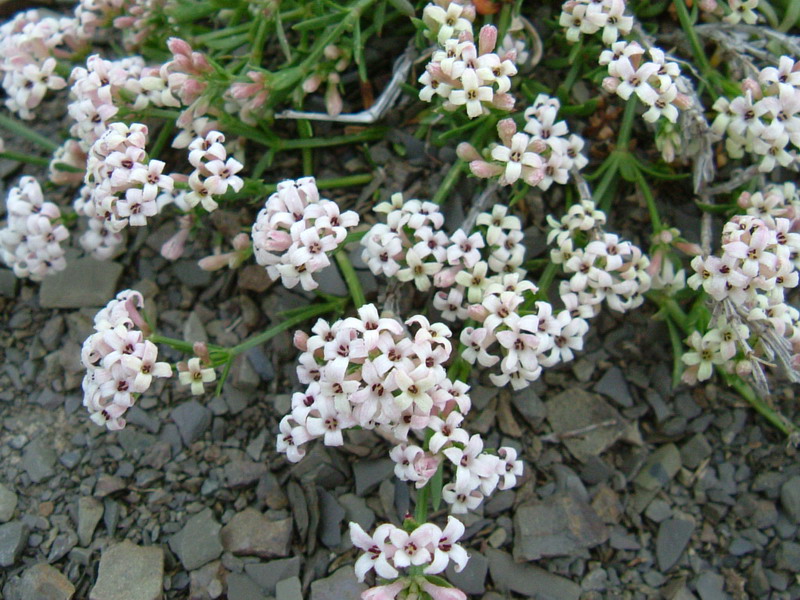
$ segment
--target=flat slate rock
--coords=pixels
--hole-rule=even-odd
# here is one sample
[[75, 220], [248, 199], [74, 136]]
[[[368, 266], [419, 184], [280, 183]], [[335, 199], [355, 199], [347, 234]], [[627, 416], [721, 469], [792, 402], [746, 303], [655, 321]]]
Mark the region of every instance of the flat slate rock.
[[394, 462], [390, 459], [378, 459], [376, 460], [362, 460], [358, 461], [353, 464], [353, 472], [355, 480], [355, 493], [359, 496], [363, 496], [371, 491], [384, 480], [391, 476], [394, 470]]
[[17, 561], [28, 540], [29, 527], [21, 521], [12, 521], [0, 526], [0, 567], [10, 567]]
[[39, 297], [41, 308], [69, 308], [100, 307], [105, 305], [114, 297], [118, 280], [123, 270], [122, 265], [109, 261], [99, 261], [89, 257], [68, 260], [66, 269], [45, 278], [41, 285]]
[[628, 385], [621, 370], [617, 367], [613, 367], [608, 369], [593, 388], [595, 391], [606, 396], [618, 405], [628, 408], [633, 406], [634, 403], [629, 390]]
[[784, 483], [781, 487], [780, 497], [782, 507], [795, 524], [800, 524], [800, 476], [795, 476]]
[[158, 600], [162, 599], [164, 567], [164, 552], [160, 546], [138, 546], [126, 540], [107, 549], [101, 555], [97, 581], [90, 592], [89, 600]]
[[543, 557], [572, 555], [605, 542], [609, 536], [609, 530], [593, 508], [574, 492], [554, 494], [540, 503], [519, 506], [514, 517], [514, 559], [519, 560], [536, 560]]
[[682, 466], [681, 454], [675, 444], [665, 444], [651, 454], [634, 479], [635, 493], [632, 503], [633, 508], [637, 514], [642, 512], [650, 503], [659, 491], [669, 483]]
[[23, 574], [17, 589], [17, 595], [20, 600], [71, 600], [75, 592], [75, 587], [65, 576], [56, 569], [46, 563], [40, 563], [28, 568]]
[[26, 445], [21, 464], [33, 483], [39, 483], [51, 477], [55, 474], [55, 465], [57, 460], [57, 456], [50, 441], [40, 437]]
[[273, 560], [265, 563], [249, 563], [245, 564], [245, 571], [268, 595], [274, 595], [278, 582], [294, 577], [299, 576], [302, 559], [298, 555], [290, 558]]
[[91, 543], [94, 532], [104, 513], [104, 506], [98, 499], [89, 496], [79, 498], [78, 505], [78, 525], [77, 532], [80, 545], [87, 548]]
[[194, 570], [219, 557], [223, 551], [223, 547], [220, 541], [220, 532], [221, 526], [216, 520], [211, 509], [207, 508], [188, 519], [183, 528], [169, 539], [169, 546], [178, 557], [186, 570]]
[[656, 540], [656, 555], [658, 562], [660, 571], [665, 573], [677, 563], [690, 540], [695, 527], [694, 521], [687, 518], [669, 518], [660, 523], [659, 529]]
[[232, 517], [229, 523], [222, 528], [220, 535], [223, 547], [237, 556], [258, 556], [263, 558], [284, 557], [289, 554], [292, 535], [292, 518], [290, 517], [281, 520], [271, 521], [256, 509], [248, 508]]
[[598, 394], [594, 394], [580, 389], [564, 391], [546, 402], [547, 419], [556, 435], [593, 427], [578, 436], [564, 438], [563, 443], [574, 457], [583, 462], [594, 456], [598, 456], [617, 441], [625, 431], [625, 423], [619, 413]]
[[236, 573], [230, 573], [227, 577], [227, 600], [264, 600], [265, 597], [260, 588], [251, 578], [244, 574]]
[[0, 483], [0, 523], [4, 523], [8, 521], [12, 518], [17, 505], [18, 499], [16, 493], [10, 488]]
[[469, 560], [466, 566], [460, 573], [455, 571], [454, 564], [451, 560], [446, 570], [446, 579], [456, 587], [468, 594], [483, 594], [486, 586], [485, 582], [489, 566], [489, 562], [485, 555], [472, 550], [469, 554]]
[[566, 578], [551, 573], [535, 565], [515, 562], [508, 553], [488, 547], [486, 553], [489, 563], [489, 570], [496, 589], [505, 592], [510, 591], [539, 600], [579, 600], [581, 593], [580, 585]]
[[178, 406], [171, 411], [170, 415], [177, 427], [184, 445], [188, 446], [200, 438], [209, 427], [212, 419], [212, 414], [210, 410], [195, 400], [191, 400]]
[[340, 568], [327, 578], [316, 580], [311, 585], [310, 600], [334, 600], [355, 599], [359, 598], [362, 592], [369, 588], [366, 584], [358, 582], [351, 564]]

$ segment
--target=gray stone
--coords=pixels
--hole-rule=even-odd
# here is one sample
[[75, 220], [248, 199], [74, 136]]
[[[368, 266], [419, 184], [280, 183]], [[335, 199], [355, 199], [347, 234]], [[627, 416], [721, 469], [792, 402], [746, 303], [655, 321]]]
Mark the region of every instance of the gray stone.
[[515, 562], [509, 554], [490, 548], [486, 552], [489, 563], [489, 570], [496, 589], [500, 591], [511, 591], [540, 600], [578, 600], [581, 594], [581, 587], [576, 583], [566, 578], [551, 573], [537, 566]]
[[363, 496], [369, 493], [378, 485], [393, 474], [394, 470], [394, 462], [390, 459], [378, 459], [376, 460], [364, 460], [358, 461], [353, 464], [353, 472], [355, 480], [356, 494], [359, 496]]
[[690, 539], [695, 527], [694, 521], [682, 518], [671, 518], [661, 522], [656, 540], [656, 554], [660, 571], [665, 572], [677, 563]]
[[248, 460], [233, 460], [225, 465], [224, 470], [225, 478], [227, 486], [231, 488], [241, 488], [246, 487], [255, 483], [268, 471], [267, 466], [263, 463], [259, 463]]
[[75, 592], [75, 587], [65, 576], [56, 569], [46, 563], [40, 563], [30, 567], [24, 572], [20, 581], [17, 593], [20, 600], [70, 600]]
[[160, 546], [138, 546], [127, 540], [106, 549], [101, 556], [97, 580], [90, 593], [89, 600], [161, 600], [162, 590], [164, 570], [164, 552]]
[[220, 525], [215, 519], [211, 509], [207, 508], [187, 519], [185, 526], [170, 538], [169, 543], [171, 549], [179, 558], [185, 569], [190, 570], [196, 569], [217, 558], [222, 554], [223, 548], [220, 539]]
[[679, 470], [682, 464], [680, 453], [674, 444], [666, 444], [654, 452], [644, 464], [634, 480], [636, 491], [632, 504], [635, 511], [639, 514], [645, 509], [661, 488], [667, 485]]
[[784, 541], [781, 544], [776, 555], [776, 564], [777, 568], [794, 573], [800, 572], [800, 544], [794, 543], [795, 542]]
[[345, 518], [347, 522], [354, 522], [361, 526], [366, 531], [371, 531], [376, 519], [374, 511], [369, 507], [364, 499], [352, 494], [344, 494], [338, 498], [338, 502], [345, 509]]
[[794, 476], [783, 484], [780, 492], [781, 504], [784, 510], [794, 523], [800, 524], [800, 476]]
[[469, 554], [469, 561], [465, 567], [460, 573], [455, 571], [454, 563], [451, 561], [446, 570], [446, 579], [456, 587], [468, 594], [482, 594], [485, 590], [486, 585], [485, 582], [489, 564], [488, 559], [482, 554], [472, 550]]
[[200, 568], [195, 570], [190, 573], [189, 589], [189, 598], [192, 600], [215, 600], [221, 597], [224, 589], [224, 582], [228, 573], [221, 561], [217, 560], [209, 563]]
[[328, 547], [333, 549], [340, 545], [342, 540], [341, 531], [341, 524], [345, 517], [346, 513], [344, 509], [330, 493], [320, 487], [318, 490], [320, 507], [320, 530], [319, 528], [320, 541]]
[[563, 392], [547, 401], [547, 419], [550, 423], [556, 436], [579, 430], [586, 430], [579, 436], [570, 436], [563, 439], [563, 443], [575, 458], [583, 462], [592, 456], [598, 456], [617, 441], [626, 429], [621, 415], [599, 395], [577, 389]]
[[273, 473], [267, 471], [259, 480], [256, 490], [256, 496], [262, 504], [266, 504], [269, 508], [278, 510], [286, 508], [289, 503], [286, 493]]
[[654, 522], [659, 523], [672, 516], [673, 512], [669, 504], [662, 500], [658, 499], [654, 499], [648, 506], [645, 512], [645, 516]]
[[211, 424], [211, 411], [199, 403], [195, 400], [190, 400], [173, 409], [170, 414], [177, 427], [184, 445], [188, 446], [201, 437]]
[[276, 587], [276, 600], [303, 600], [302, 589], [301, 583], [299, 577], [295, 576], [288, 579], [283, 580], [278, 583]]
[[246, 575], [238, 573], [230, 573], [227, 577], [227, 600], [264, 600], [264, 595], [259, 587], [251, 578]]
[[172, 267], [173, 274], [179, 279], [181, 283], [191, 288], [205, 288], [209, 286], [212, 280], [212, 273], [204, 270], [199, 267], [196, 260], [186, 259], [175, 261]]
[[29, 530], [27, 525], [21, 521], [12, 521], [0, 526], [0, 567], [9, 567], [13, 565], [19, 557], [27, 542]]
[[191, 343], [198, 342], [208, 343], [208, 337], [202, 320], [196, 311], [191, 311], [185, 321], [183, 327], [183, 339]]
[[27, 445], [24, 452], [21, 464], [22, 467], [27, 473], [33, 483], [39, 483], [51, 477], [55, 474], [55, 465], [57, 460], [57, 456], [53, 448], [50, 440], [41, 437], [36, 439]]
[[712, 448], [706, 438], [701, 432], [694, 436], [682, 447], [680, 451], [683, 465], [690, 469], [696, 469], [707, 458], [712, 454]]
[[728, 548], [729, 553], [734, 556], [742, 556], [753, 552], [756, 548], [754, 543], [742, 537], [735, 537], [730, 544]]
[[299, 576], [301, 563], [301, 559], [298, 555], [290, 558], [274, 560], [264, 563], [249, 563], [245, 565], [245, 572], [269, 595], [274, 595], [278, 582], [290, 578]]
[[41, 285], [39, 296], [41, 308], [72, 308], [95, 307], [105, 306], [114, 296], [118, 280], [123, 270], [122, 265], [109, 261], [99, 261], [89, 257], [68, 260], [66, 269], [45, 278]]
[[593, 388], [595, 391], [606, 396], [619, 405], [627, 408], [633, 406], [633, 400], [630, 394], [627, 383], [621, 370], [617, 367], [612, 367], [605, 373]]
[[520, 506], [515, 513], [514, 520], [515, 535], [514, 556], [515, 560], [536, 560], [542, 557], [572, 555], [605, 542], [609, 536], [609, 531], [594, 509], [575, 493], [571, 492], [566, 494], [554, 494], [538, 504]]
[[18, 501], [16, 493], [8, 487], [0, 483], [0, 523], [4, 523], [10, 520], [13, 516]]
[[18, 280], [19, 281], [11, 270], [6, 268], [0, 268], [0, 297], [13, 298], [17, 295]]
[[248, 443], [244, 451], [255, 461], [261, 461], [261, 455], [267, 440], [267, 432], [265, 429], [255, 438]]
[[533, 386], [529, 386], [517, 392], [512, 395], [512, 402], [514, 406], [530, 425], [536, 428], [540, 427], [547, 415], [547, 409], [545, 404], [533, 388]]
[[711, 571], [706, 571], [699, 576], [695, 582], [695, 587], [697, 592], [702, 600], [729, 600], [723, 589], [725, 581], [723, 577]]
[[258, 556], [264, 558], [283, 557], [289, 554], [292, 535], [292, 518], [288, 518], [275, 521], [271, 521], [258, 511], [252, 508], [248, 508], [234, 516], [226, 526], [221, 529], [221, 538], [223, 547], [237, 556]]
[[352, 566], [348, 565], [340, 568], [327, 578], [316, 580], [311, 585], [310, 600], [332, 600], [355, 599], [359, 598], [361, 593], [369, 587], [363, 583], [359, 583], [356, 578]]
[[77, 529], [78, 539], [81, 546], [88, 547], [91, 543], [95, 529], [103, 515], [104, 511], [104, 506], [100, 501], [93, 497], [81, 497], [78, 502], [78, 527]]

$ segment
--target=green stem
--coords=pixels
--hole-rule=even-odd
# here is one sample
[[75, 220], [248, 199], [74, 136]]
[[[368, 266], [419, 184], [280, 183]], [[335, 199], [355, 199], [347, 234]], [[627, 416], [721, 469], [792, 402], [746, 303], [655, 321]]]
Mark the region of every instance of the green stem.
[[355, 134], [327, 137], [329, 138], [280, 140], [278, 143], [280, 150], [288, 150], [308, 148], [317, 148], [335, 146], [371, 141], [382, 139], [386, 135], [387, 128], [383, 127], [375, 127]]
[[[704, 78], [710, 83], [715, 80], [718, 74], [711, 66], [706, 56], [705, 51], [695, 31], [693, 23], [687, 7], [684, 0], [673, 0], [673, 4], [676, 10], [682, 28], [689, 42], [694, 57]], [[715, 98], [718, 94], [712, 89], [709, 90]]]
[[[301, 149], [303, 168], [303, 172], [305, 175], [309, 175], [314, 172], [313, 150], [311, 147], [305, 147]], [[311, 123], [306, 119], [301, 119], [297, 121], [297, 129], [301, 138], [309, 140], [313, 139], [313, 129]]]
[[550, 261], [538, 281], [538, 290], [534, 297], [538, 300], [542, 299], [547, 301], [549, 289], [559, 270], [559, 265]]
[[417, 501], [415, 509], [415, 520], [420, 524], [427, 522], [428, 514], [428, 508], [430, 493], [430, 481], [425, 486], [420, 489], [417, 497]]
[[255, 37], [252, 43], [252, 49], [249, 63], [255, 66], [260, 66], [262, 61], [264, 48], [269, 27], [270, 21], [263, 13], [259, 11], [260, 19]]
[[356, 272], [345, 250], [341, 249], [334, 254], [340, 270], [350, 292], [350, 293], [356, 309], [366, 304], [366, 300], [363, 289], [359, 280]]
[[44, 136], [38, 133], [23, 123], [6, 115], [0, 114], [0, 127], [4, 128], [12, 133], [24, 138], [33, 143], [52, 153], [59, 147], [59, 144]]
[[164, 344], [171, 347], [176, 350], [190, 354], [194, 354], [193, 343], [187, 342], [186, 341], [157, 334], [151, 334], [148, 339], [154, 344]]
[[638, 102], [638, 97], [634, 95], [631, 95], [626, 104], [621, 125], [619, 130], [616, 148], [619, 151], [627, 151], [629, 144], [633, 125], [636, 115], [636, 110]]
[[654, 233], [658, 233], [662, 231], [663, 227], [653, 194], [652, 193], [642, 171], [637, 168], [635, 169], [637, 182], [646, 202], [649, 211]]
[[301, 313], [291, 317], [236, 346], [229, 349], [231, 358], [265, 343], [280, 333], [289, 329], [306, 320], [341, 308], [347, 300], [346, 298], [340, 300], [332, 301], [320, 304], [311, 305]]
[[467, 163], [459, 159], [454, 163], [450, 168], [431, 201], [438, 205], [442, 204], [456, 182]]
[[800, 3], [795, 0], [791, 2], [790, 1], [783, 18], [779, 26], [777, 27], [778, 31], [785, 33], [797, 24], [800, 19]]
[[47, 166], [51, 162], [47, 158], [36, 156], [10, 151], [0, 152], [0, 158], [2, 158], [15, 161], [29, 164]]

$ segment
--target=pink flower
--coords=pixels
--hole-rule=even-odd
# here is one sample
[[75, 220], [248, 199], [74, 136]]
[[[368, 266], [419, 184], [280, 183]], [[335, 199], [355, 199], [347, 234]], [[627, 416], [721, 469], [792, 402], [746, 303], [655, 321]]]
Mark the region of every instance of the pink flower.
[[433, 600], [467, 600], [466, 594], [462, 591], [456, 588], [450, 587], [444, 587], [435, 585], [426, 580], [423, 580], [422, 589], [430, 595]]
[[393, 529], [390, 534], [390, 539], [396, 550], [393, 559], [395, 566], [403, 568], [413, 565], [418, 566], [431, 561], [431, 549], [441, 536], [441, 531], [437, 526], [430, 523], [425, 523], [410, 533], [398, 528]]
[[434, 558], [430, 565], [423, 571], [427, 574], [435, 574], [440, 573], [444, 570], [451, 559], [456, 564], [455, 571], [460, 572], [466, 565], [469, 558], [464, 548], [455, 543], [460, 539], [465, 530], [463, 523], [453, 516], [449, 516], [447, 525], [441, 533], [439, 540], [435, 542]]
[[[374, 534], [370, 537], [357, 523], [351, 522], [349, 526], [351, 540], [354, 546], [366, 552], [356, 561], [355, 572], [358, 580], [363, 582], [368, 571], [374, 568], [378, 576], [392, 580], [398, 576], [398, 572], [389, 562], [396, 552], [394, 544], [387, 543], [387, 539], [397, 530], [394, 525], [386, 523], [377, 527]], [[373, 600], [376, 600], [382, 596], [375, 596]], [[397, 589], [398, 592], [402, 587]]]
[[361, 600], [394, 600], [399, 592], [406, 588], [409, 583], [407, 579], [401, 579], [390, 584], [370, 588], [361, 593]]

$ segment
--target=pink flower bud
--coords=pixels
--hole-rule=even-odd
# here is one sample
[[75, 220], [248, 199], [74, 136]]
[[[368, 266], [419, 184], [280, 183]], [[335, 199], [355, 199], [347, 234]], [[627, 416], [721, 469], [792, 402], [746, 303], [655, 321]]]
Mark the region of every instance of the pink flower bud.
[[678, 93], [676, 97], [671, 103], [678, 108], [684, 110], [691, 108], [693, 104], [692, 98], [685, 94]]
[[503, 171], [503, 167], [480, 160], [476, 160], [469, 163], [470, 170], [476, 177], [483, 178], [491, 178], [500, 175]]
[[607, 77], [603, 79], [602, 84], [603, 89], [611, 93], [615, 93], [620, 83], [619, 79], [615, 77]]
[[501, 110], [511, 111], [514, 107], [515, 103], [515, 98], [511, 94], [505, 93], [498, 93], [494, 95], [492, 101], [492, 105]]
[[417, 489], [423, 487], [431, 477], [435, 474], [438, 469], [439, 463], [439, 459], [435, 456], [425, 453], [417, 456], [414, 460], [413, 465], [416, 473], [420, 478], [416, 485]]
[[481, 28], [479, 35], [479, 54], [482, 55], [493, 52], [496, 46], [498, 32], [496, 27], [490, 25], [486, 25]]
[[438, 586], [431, 583], [426, 580], [422, 580], [422, 589], [431, 596], [432, 600], [467, 600], [466, 594], [462, 591], [456, 588]]
[[167, 45], [169, 50], [175, 57], [180, 56], [190, 57], [192, 52], [191, 46], [185, 41], [177, 37], [173, 37], [168, 40]]
[[464, 5], [463, 10], [461, 16], [471, 22], [475, 21], [476, 15], [476, 11], [475, 6], [471, 3]]
[[747, 360], [741, 360], [736, 362], [735, 369], [736, 374], [741, 377], [746, 377], [752, 374], [752, 363]]
[[500, 58], [502, 63], [507, 60], [515, 64], [517, 63], [518, 54], [516, 49], [510, 49], [504, 53]]
[[517, 127], [513, 119], [507, 118], [509, 119], [504, 119], [498, 122], [497, 127], [498, 134], [504, 145], [509, 146], [511, 145], [511, 139], [517, 132]]
[[342, 56], [342, 50], [334, 44], [329, 44], [324, 48], [323, 53], [327, 59], [332, 61], [337, 59]]
[[455, 282], [455, 277], [458, 271], [456, 268], [451, 267], [440, 270], [433, 277], [435, 287], [446, 288], [451, 287]]
[[207, 364], [211, 364], [210, 354], [207, 346], [205, 342], [194, 342], [193, 347], [193, 351], [196, 356], [200, 359], [202, 363]]
[[468, 317], [480, 323], [484, 321], [489, 314], [489, 311], [483, 306], [479, 304], [473, 304], [468, 307]]
[[203, 258], [198, 261], [198, 265], [202, 270], [211, 271], [215, 271], [228, 266], [231, 258], [231, 253], [224, 253], [226, 254], [211, 255]]
[[322, 78], [318, 73], [307, 78], [302, 84], [302, 88], [304, 92], [309, 93], [313, 93], [318, 89], [322, 82]]
[[166, 259], [172, 261], [179, 259], [182, 255], [184, 251], [186, 242], [189, 235], [189, 229], [184, 229], [182, 228], [161, 246], [160, 254]]
[[716, 0], [700, 0], [699, 7], [702, 12], [712, 13], [716, 11], [718, 7], [718, 4]]
[[673, 245], [678, 249], [690, 256], [699, 256], [703, 254], [702, 249], [698, 244], [686, 242], [677, 242]]
[[134, 297], [126, 299], [125, 305], [126, 311], [136, 327], [141, 330], [145, 337], [149, 336], [152, 331], [137, 308]]
[[295, 348], [302, 352], [307, 351], [307, 342], [309, 338], [308, 334], [302, 330], [298, 330], [294, 332], [293, 340], [293, 344]]
[[537, 154], [543, 154], [548, 148], [547, 144], [544, 140], [540, 139], [535, 139], [529, 146], [530, 150]]
[[398, 579], [398, 580], [390, 584], [372, 587], [361, 593], [361, 600], [394, 600], [401, 591], [406, 588], [410, 582], [406, 579]]
[[326, 112], [332, 117], [336, 117], [341, 113], [343, 106], [343, 102], [337, 86], [334, 82], [330, 81], [329, 82], [325, 96], [325, 100]]
[[478, 152], [472, 145], [467, 142], [462, 142], [458, 144], [456, 149], [456, 153], [459, 159], [466, 161], [480, 160], [482, 158]]
[[751, 196], [752, 196], [750, 192], [742, 192], [737, 200], [738, 207], [745, 209], [751, 206], [750, 201]]
[[251, 246], [251, 240], [249, 235], [245, 233], [239, 233], [233, 238], [232, 243], [234, 249], [240, 252], [247, 249]]
[[741, 85], [742, 90], [745, 94], [750, 91], [754, 100], [760, 100], [763, 96], [760, 84], [756, 80], [752, 78], [746, 78]]

